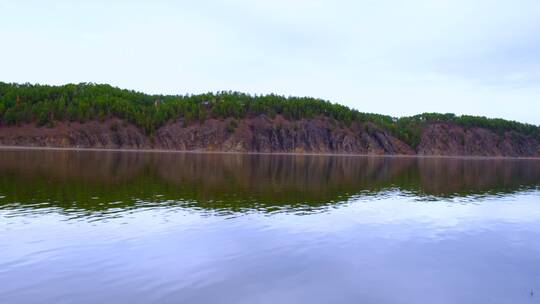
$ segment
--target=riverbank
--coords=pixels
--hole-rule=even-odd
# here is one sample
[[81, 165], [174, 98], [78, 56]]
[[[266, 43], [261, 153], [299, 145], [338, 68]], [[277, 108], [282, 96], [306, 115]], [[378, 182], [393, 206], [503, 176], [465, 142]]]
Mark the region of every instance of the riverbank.
[[335, 153], [309, 153], [287, 152], [232, 152], [228, 151], [178, 150], [154, 149], [131, 149], [85, 148], [71, 147], [67, 148], [61, 147], [43, 147], [21, 146], [0, 146], [0, 150], [10, 150], [65, 151], [92, 152], [115, 152], [138, 153], [170, 153], [193, 154], [212, 154], [235, 155], [261, 155], [306, 156], [361, 157], [388, 158], [430, 158], [453, 159], [482, 159], [491, 160], [495, 159], [508, 160], [540, 160], [540, 157], [519, 157], [497, 156], [477, 156], [455, 155], [414, 155], [398, 154], [394, 155], [380, 154], [357, 154]]
[[262, 115], [255, 117], [238, 120], [231, 119], [208, 119], [204, 121], [185, 124], [181, 121], [170, 122], [149, 135], [133, 124], [117, 118], [87, 121], [83, 123], [60, 121], [51, 126], [38, 126], [32, 123], [0, 127], [0, 142], [1, 146], [76, 148], [122, 150], [149, 150], [211, 152], [291, 154], [370, 155], [450, 156], [507, 157], [540, 157], [540, 141], [535, 137], [512, 131], [498, 133], [485, 128], [460, 126], [454, 123], [440, 122], [427, 124], [422, 130], [419, 143], [414, 145], [395, 137], [388, 131], [371, 124], [353, 123], [349, 126], [340, 124], [330, 118], [318, 117], [310, 119], [291, 120], [279, 115], [273, 118]]

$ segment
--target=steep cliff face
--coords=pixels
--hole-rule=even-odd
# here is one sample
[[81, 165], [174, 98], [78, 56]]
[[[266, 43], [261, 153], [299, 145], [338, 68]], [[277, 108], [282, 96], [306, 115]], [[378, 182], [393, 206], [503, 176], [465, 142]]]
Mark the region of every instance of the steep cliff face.
[[353, 125], [349, 128], [339, 125], [329, 119], [321, 118], [306, 120], [289, 121], [278, 115], [274, 120], [262, 115], [254, 118], [241, 120], [236, 124], [233, 119], [221, 120], [210, 119], [201, 124], [197, 124], [184, 128], [180, 122], [167, 125], [159, 129], [155, 134], [153, 147], [162, 149], [255, 152], [287, 152], [310, 153], [345, 153], [368, 154], [413, 154], [414, 152], [411, 148], [382, 130], [375, 129], [364, 131], [360, 125]]
[[5, 127], [7, 126], [0, 127], [0, 145], [9, 146], [52, 147], [69, 147], [92, 148], [150, 148], [150, 139], [140, 130], [134, 126], [117, 119], [112, 119], [103, 122], [97, 121], [92, 121], [84, 123], [72, 122], [74, 123], [57, 122], [54, 127], [37, 127], [32, 124], [28, 124], [17, 126]]
[[278, 115], [272, 119], [264, 115], [241, 120], [227, 119], [209, 119], [201, 123], [186, 124], [181, 120], [164, 125], [151, 135], [147, 135], [135, 126], [118, 119], [80, 123], [57, 122], [54, 127], [37, 127], [31, 124], [7, 127], [0, 127], [0, 145], [11, 146], [99, 148], [122, 149], [152, 149], [194, 151], [262, 152], [329, 153], [391, 155], [461, 155], [484, 156], [515, 156], [536, 157], [540, 156], [540, 146], [539, 141], [514, 132], [510, 132], [500, 135], [483, 128], [465, 128], [451, 124], [439, 123], [429, 125], [423, 130], [420, 145], [414, 149], [388, 132], [370, 124], [362, 124], [354, 123], [348, 127], [328, 118], [322, 117], [292, 121]]
[[466, 128], [448, 123], [437, 123], [428, 125], [423, 131], [420, 144], [417, 148], [418, 155], [461, 155], [486, 156], [535, 157], [540, 156], [540, 143], [536, 140], [515, 132], [506, 132], [503, 134], [498, 134], [489, 130], [481, 128]]

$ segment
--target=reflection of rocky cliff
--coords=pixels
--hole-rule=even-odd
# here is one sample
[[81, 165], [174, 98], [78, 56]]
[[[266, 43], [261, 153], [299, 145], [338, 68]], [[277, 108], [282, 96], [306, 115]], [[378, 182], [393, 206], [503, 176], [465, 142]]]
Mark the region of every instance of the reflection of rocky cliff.
[[540, 160], [489, 160], [418, 158], [395, 158], [262, 155], [154, 153], [143, 153], [52, 151], [0, 151], [0, 194], [6, 196], [3, 202], [12, 201], [50, 207], [77, 208], [96, 210], [114, 207], [136, 207], [138, 199], [151, 202], [182, 201], [202, 207], [215, 208], [251, 208], [259, 206], [279, 206], [295, 204], [322, 205], [348, 200], [351, 196], [374, 195], [389, 188], [411, 191], [419, 195], [451, 196], [464, 196], [472, 194], [494, 194], [538, 187], [540, 183]]

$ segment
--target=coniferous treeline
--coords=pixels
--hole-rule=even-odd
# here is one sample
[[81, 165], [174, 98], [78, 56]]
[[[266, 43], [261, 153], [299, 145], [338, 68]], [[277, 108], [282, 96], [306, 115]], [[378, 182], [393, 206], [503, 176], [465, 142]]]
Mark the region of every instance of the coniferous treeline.
[[0, 81], [0, 124], [7, 125], [34, 122], [41, 126], [46, 125], [53, 125], [55, 121], [84, 121], [114, 117], [125, 119], [150, 133], [169, 121], [181, 118], [186, 122], [195, 121], [203, 121], [209, 118], [222, 118], [233, 117], [239, 119], [264, 114], [273, 117], [278, 114], [290, 119], [299, 119], [326, 116], [348, 125], [354, 122], [365, 123], [370, 122], [388, 131], [413, 146], [419, 143], [421, 130], [428, 122], [441, 121], [451, 122], [467, 127], [484, 127], [501, 134], [507, 131], [514, 131], [540, 138], [540, 127], [507, 120], [464, 115], [426, 113], [409, 117], [395, 118], [386, 115], [363, 113], [345, 106], [319, 99], [304, 97], [286, 97], [272, 94], [255, 96], [237, 92], [223, 92], [192, 95], [150, 95], [134, 91], [121, 89], [104, 84], [83, 83], [58, 86], [6, 83]]

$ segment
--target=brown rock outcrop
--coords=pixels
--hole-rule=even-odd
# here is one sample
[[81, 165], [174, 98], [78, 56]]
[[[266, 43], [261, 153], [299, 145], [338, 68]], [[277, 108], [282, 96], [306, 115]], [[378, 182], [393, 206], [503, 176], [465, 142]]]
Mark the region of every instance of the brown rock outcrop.
[[377, 155], [438, 155], [540, 157], [540, 144], [538, 140], [515, 132], [509, 132], [498, 134], [483, 128], [466, 128], [450, 123], [435, 123], [427, 125], [423, 130], [420, 144], [414, 149], [388, 132], [373, 125], [356, 123], [346, 126], [332, 119], [320, 117], [310, 119], [288, 120], [278, 115], [274, 119], [261, 114], [260, 116], [238, 120], [228, 119], [207, 119], [206, 121], [186, 124], [181, 120], [169, 123], [159, 128], [149, 136], [135, 126], [119, 119], [114, 118], [103, 121], [92, 121], [81, 123], [56, 122], [53, 127], [37, 127], [32, 124], [0, 127], [0, 145], [8, 146], [125, 149], [151, 149], [193, 151], [296, 153], [370, 154]]

